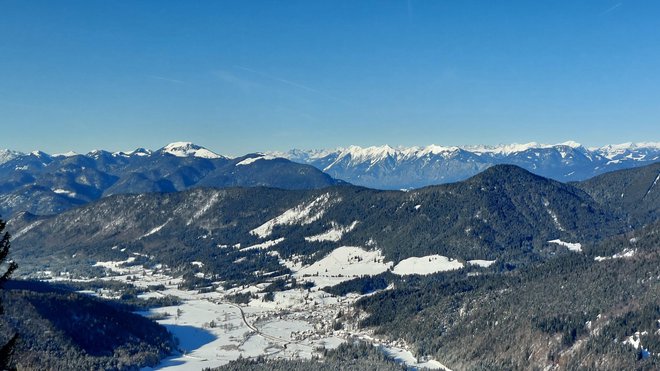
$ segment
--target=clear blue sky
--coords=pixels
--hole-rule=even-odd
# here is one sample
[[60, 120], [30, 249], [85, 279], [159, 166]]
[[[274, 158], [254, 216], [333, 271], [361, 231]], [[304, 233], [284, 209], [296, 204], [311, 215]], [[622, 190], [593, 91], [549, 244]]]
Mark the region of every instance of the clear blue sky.
[[260, 150], [361, 145], [490, 144], [535, 141], [553, 143], [571, 139], [589, 145], [660, 139], [660, 1], [542, 1], [455, 0], [411, 1], [192, 1], [0, 0], [0, 148], [57, 152], [69, 150], [84, 152], [96, 148], [126, 150], [141, 146], [156, 148], [176, 140], [193, 141], [225, 154], [240, 154]]

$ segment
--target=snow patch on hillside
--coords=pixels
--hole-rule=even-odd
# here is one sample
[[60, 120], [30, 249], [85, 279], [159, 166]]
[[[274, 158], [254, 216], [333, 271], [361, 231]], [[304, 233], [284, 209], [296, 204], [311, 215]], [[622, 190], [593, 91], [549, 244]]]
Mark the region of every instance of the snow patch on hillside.
[[463, 268], [463, 264], [457, 260], [436, 254], [422, 257], [413, 257], [402, 260], [393, 268], [393, 273], [399, 275], [411, 275], [415, 274], [424, 275], [431, 274], [439, 272], [455, 270]]
[[247, 158], [237, 163], [235, 166], [240, 166], [249, 165], [257, 161], [262, 160], [272, 160], [277, 158], [269, 155], [262, 155], [260, 156], [251, 158]]
[[301, 279], [314, 282], [318, 287], [331, 286], [357, 277], [377, 275], [386, 271], [394, 264], [391, 262], [385, 262], [381, 250], [365, 250], [360, 247], [348, 246], [343, 246], [334, 250], [322, 259], [308, 266], [300, 267], [294, 263], [288, 262], [282, 262], [296, 273], [293, 275]]
[[628, 344], [632, 345], [635, 349], [640, 349], [641, 347], [641, 354], [643, 359], [644, 359], [648, 358], [651, 354], [648, 349], [643, 347], [641, 343], [641, 336], [649, 335], [647, 331], [641, 332], [641, 333], [638, 331], [636, 332], [625, 340], [624, 339], [623, 344]]
[[581, 252], [582, 251], [580, 243], [573, 243], [561, 241], [560, 239], [554, 239], [556, 240], [551, 240], [547, 242], [557, 244], [567, 248], [571, 251], [577, 252]]
[[384, 353], [396, 361], [405, 365], [413, 369], [432, 369], [449, 370], [448, 368], [439, 362], [434, 360], [430, 360], [424, 361], [419, 362], [417, 357], [415, 357], [413, 353], [408, 350], [404, 349], [393, 347], [380, 346]]
[[308, 237], [305, 237], [305, 241], [312, 242], [331, 241], [336, 242], [340, 240], [343, 236], [345, 234], [353, 230], [358, 223], [358, 221], [354, 221], [354, 222], [347, 226], [341, 226], [334, 222], [332, 222], [332, 229], [320, 234]]
[[78, 195], [75, 192], [63, 189], [54, 189], [53, 192], [57, 194], [60, 194], [65, 195], [72, 198], [74, 198]]
[[625, 248], [622, 252], [614, 254], [614, 255], [606, 257], [602, 256], [597, 256], [593, 259], [596, 261], [603, 261], [612, 259], [629, 258], [633, 257], [635, 255], [636, 251], [635, 249]]
[[475, 265], [483, 267], [488, 267], [495, 263], [497, 261], [495, 260], [486, 260], [477, 259], [473, 260], [470, 260], [466, 262], [471, 265]]
[[545, 208], [547, 213], [552, 217], [553, 222], [558, 230], [563, 231], [565, 230], [559, 221], [557, 214], [552, 210], [549, 207], [550, 203], [547, 199], [543, 199], [543, 204]]
[[324, 207], [330, 203], [330, 194], [327, 193], [320, 196], [308, 203], [299, 205], [270, 220], [258, 227], [250, 231], [251, 234], [259, 237], [264, 238], [270, 235], [274, 227], [278, 225], [305, 225], [310, 224], [322, 217], [325, 212]]
[[658, 174], [651, 186], [647, 191], [644, 197], [648, 196], [648, 195], [651, 191], [656, 185], [658, 181], [659, 179], [660, 181], [660, 174]]
[[190, 220], [189, 219], [186, 225], [189, 225], [193, 223], [195, 219], [197, 219], [203, 215], [210, 210], [211, 207], [216, 204], [219, 200], [219, 193], [214, 193], [202, 207], [197, 211], [195, 213]]
[[97, 262], [92, 266], [97, 267], [102, 267], [114, 272], [121, 273], [127, 272], [129, 269], [122, 267], [123, 264], [131, 263], [136, 260], [136, 256], [132, 256], [122, 261], [101, 261]]
[[154, 234], [158, 232], [172, 220], [170, 219], [169, 218], [166, 222], [161, 225], [154, 228], [142, 236], [142, 238], [147, 237]]
[[286, 239], [284, 237], [273, 240], [266, 241], [261, 243], [249, 246], [242, 249], [240, 249], [240, 251], [261, 250], [267, 249], [280, 243]]
[[23, 235], [35, 227], [43, 223], [43, 220], [39, 220], [29, 224], [18, 232], [13, 235], [12, 236], [13, 239], [16, 239]]

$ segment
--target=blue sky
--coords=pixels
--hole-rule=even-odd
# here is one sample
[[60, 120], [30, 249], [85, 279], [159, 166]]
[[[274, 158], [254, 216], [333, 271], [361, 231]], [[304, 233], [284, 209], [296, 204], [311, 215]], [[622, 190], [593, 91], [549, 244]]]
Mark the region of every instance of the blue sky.
[[72, 1], [0, 0], [0, 147], [22, 150], [42, 149], [52, 153], [70, 150], [85, 152], [95, 148], [126, 150], [140, 146], [155, 148], [176, 140], [193, 141], [225, 154], [241, 154], [253, 151], [362, 145], [491, 144], [534, 141], [554, 143], [571, 139], [589, 145], [660, 139], [660, 1], [496, 1], [443, 0], [425, 1], [104, 1], [88, 0]]

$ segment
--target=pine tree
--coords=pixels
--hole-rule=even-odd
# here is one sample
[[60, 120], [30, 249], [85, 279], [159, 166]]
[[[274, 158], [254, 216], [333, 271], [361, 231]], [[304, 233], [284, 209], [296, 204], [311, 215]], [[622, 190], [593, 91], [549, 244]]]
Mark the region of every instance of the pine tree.
[[[4, 273], [0, 275], [0, 291], [13, 272], [17, 268], [17, 264], [11, 260], [7, 261], [10, 245], [10, 234], [6, 232], [3, 234], [6, 223], [0, 218], [0, 234], [2, 237], [0, 240], [0, 267], [6, 267]], [[18, 338], [18, 334], [14, 334], [6, 344], [0, 345], [0, 369], [4, 370], [9, 368], [9, 364], [13, 353], [16, 342]], [[2, 314], [3, 310], [0, 302], [0, 314]]]

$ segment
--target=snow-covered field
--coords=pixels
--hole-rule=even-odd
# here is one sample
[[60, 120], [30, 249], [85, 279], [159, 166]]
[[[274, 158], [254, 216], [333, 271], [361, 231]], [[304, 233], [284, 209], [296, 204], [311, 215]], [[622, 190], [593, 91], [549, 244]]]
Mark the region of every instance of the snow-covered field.
[[560, 245], [565, 247], [571, 251], [577, 252], [581, 252], [582, 251], [581, 247], [582, 247], [580, 243], [572, 243], [563, 241], [559, 239], [554, 239], [556, 240], [551, 240], [547, 242], [552, 243]]
[[622, 252], [614, 254], [615, 255], [609, 256], [597, 256], [593, 259], [597, 261], [602, 261], [614, 259], [629, 258], [633, 257], [635, 255], [636, 251], [635, 249], [625, 248]]
[[348, 246], [343, 246], [334, 250], [322, 259], [309, 266], [296, 269], [295, 266], [292, 270], [296, 272], [294, 276], [305, 280], [314, 282], [318, 287], [322, 287], [335, 285], [341, 282], [362, 276], [376, 275], [386, 271], [394, 264], [391, 262], [384, 262], [384, 257], [380, 250], [375, 250], [367, 251], [360, 247]]
[[490, 266], [496, 262], [496, 260], [488, 260], [477, 259], [473, 260], [469, 260], [467, 263], [471, 265], [475, 265], [483, 267], [487, 267], [486, 268]]
[[393, 272], [398, 275], [406, 275], [417, 274], [424, 275], [436, 273], [438, 272], [449, 271], [463, 268], [463, 264], [460, 262], [454, 259], [439, 255], [428, 255], [430, 256], [408, 258], [401, 261], [394, 267]]

